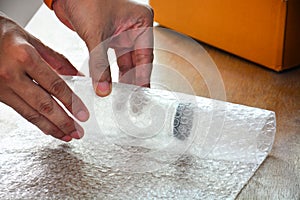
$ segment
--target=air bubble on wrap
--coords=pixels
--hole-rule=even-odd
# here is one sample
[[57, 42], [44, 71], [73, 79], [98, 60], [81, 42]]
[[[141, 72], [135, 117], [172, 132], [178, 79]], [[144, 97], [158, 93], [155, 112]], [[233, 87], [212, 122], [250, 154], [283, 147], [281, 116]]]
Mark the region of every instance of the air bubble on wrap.
[[[109, 97], [103, 98], [97, 97], [92, 90], [90, 78], [80, 77], [64, 77], [67, 82], [83, 100], [91, 112], [91, 119], [87, 122], [82, 124], [86, 132], [85, 138], [68, 144], [46, 137], [35, 127], [19, 116], [11, 109], [3, 105], [0, 106], [0, 112], [6, 114], [0, 116], [1, 131], [0, 144], [0, 199], [63, 199], [67, 198], [82, 199], [222, 199], [234, 199], [269, 153], [273, 144], [276, 126], [274, 113], [270, 111], [172, 92], [141, 88], [123, 84], [114, 84], [112, 93]], [[11, 121], [15, 122], [9, 125]]]
[[[104, 98], [100, 98], [95, 95], [93, 91], [87, 92], [86, 88], [91, 84], [89, 78], [75, 78], [76, 83], [73, 87], [79, 95], [85, 95], [81, 97], [88, 102], [89, 109], [96, 113], [92, 114], [94, 121], [85, 126], [89, 135], [95, 139], [100, 138], [110, 143], [122, 146], [122, 145], [133, 146], [146, 149], [147, 153], [143, 152], [141, 154], [145, 157], [162, 161], [170, 161], [185, 153], [190, 153], [200, 158], [211, 159], [249, 162], [258, 164], [262, 162], [272, 147], [275, 131], [275, 115], [273, 112], [204, 98], [167, 91], [144, 88], [114, 82], [112, 94], [108, 97]], [[91, 131], [90, 127], [97, 127]]]

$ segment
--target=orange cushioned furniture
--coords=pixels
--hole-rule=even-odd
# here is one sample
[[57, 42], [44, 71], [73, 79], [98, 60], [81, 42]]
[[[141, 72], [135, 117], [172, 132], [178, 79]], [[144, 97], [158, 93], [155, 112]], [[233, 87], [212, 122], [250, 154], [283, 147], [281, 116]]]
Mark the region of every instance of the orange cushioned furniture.
[[277, 71], [281, 71], [296, 66], [300, 65], [300, 0], [150, 0], [150, 4], [154, 8], [156, 21], [163, 26], [168, 27], [188, 35], [206, 43]]

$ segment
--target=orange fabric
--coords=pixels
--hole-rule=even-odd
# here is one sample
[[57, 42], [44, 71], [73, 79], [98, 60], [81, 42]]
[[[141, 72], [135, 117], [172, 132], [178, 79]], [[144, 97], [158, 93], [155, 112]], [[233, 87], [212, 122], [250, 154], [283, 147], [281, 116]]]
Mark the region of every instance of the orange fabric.
[[53, 7], [52, 7], [54, 0], [44, 0], [44, 2], [52, 11], [53, 9]]

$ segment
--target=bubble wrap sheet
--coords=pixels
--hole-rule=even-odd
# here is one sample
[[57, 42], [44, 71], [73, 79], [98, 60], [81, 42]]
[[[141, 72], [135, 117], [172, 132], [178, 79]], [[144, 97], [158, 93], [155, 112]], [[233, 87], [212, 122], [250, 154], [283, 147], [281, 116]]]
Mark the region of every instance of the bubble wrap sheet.
[[270, 111], [233, 104], [200, 97], [191, 96], [167, 91], [139, 88], [122, 84], [113, 84], [113, 94], [106, 98], [100, 98], [95, 96], [91, 86], [91, 80], [87, 78], [64, 77], [68, 83], [85, 102], [91, 113], [90, 121], [82, 124], [86, 132], [85, 137], [81, 140], [64, 143], [43, 135], [38, 129], [19, 116], [10, 108], [1, 103], [0, 108], [1, 113], [0, 120], [0, 199], [234, 199], [243, 187], [255, 172], [271, 150], [274, 139], [276, 126], [274, 113]]

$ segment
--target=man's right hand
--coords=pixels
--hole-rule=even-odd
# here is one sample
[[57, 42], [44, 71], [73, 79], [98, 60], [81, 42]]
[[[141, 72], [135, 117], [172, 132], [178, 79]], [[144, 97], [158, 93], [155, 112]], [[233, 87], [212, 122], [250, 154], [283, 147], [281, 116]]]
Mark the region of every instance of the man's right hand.
[[6, 104], [14, 109], [25, 118], [39, 128], [46, 134], [67, 142], [73, 138], [78, 139], [82, 137], [84, 133], [82, 127], [71, 118], [57, 102], [54, 97], [60, 101], [78, 120], [85, 121], [90, 117], [87, 109], [81, 100], [72, 91], [58, 75], [57, 73], [64, 75], [78, 75], [78, 71], [75, 68], [65, 57], [49, 48], [27, 32], [10, 19], [0, 14], [0, 101]]
[[66, 26], [75, 31], [85, 42], [90, 53], [89, 67], [94, 89], [97, 95], [102, 97], [110, 94], [112, 87], [111, 72], [107, 52], [109, 47], [114, 49], [117, 57], [117, 61], [119, 68], [119, 82], [141, 86], [150, 87], [150, 79], [152, 70], [153, 54], [153, 19], [154, 15], [153, 11], [149, 6], [130, 0], [56, 0], [52, 6], [57, 16]]

